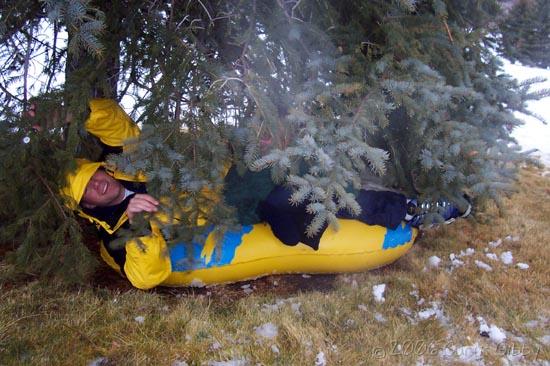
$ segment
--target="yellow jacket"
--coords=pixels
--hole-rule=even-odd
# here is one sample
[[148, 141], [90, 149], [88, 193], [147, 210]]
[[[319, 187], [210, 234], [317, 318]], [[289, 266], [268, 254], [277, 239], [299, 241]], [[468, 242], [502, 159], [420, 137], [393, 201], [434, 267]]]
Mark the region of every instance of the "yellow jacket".
[[[102, 242], [100, 252], [103, 259], [112, 267], [120, 273], [125, 275], [134, 286], [141, 289], [149, 289], [162, 283], [172, 272], [170, 259], [167, 253], [167, 246], [159, 228], [151, 221], [151, 235], [139, 238], [141, 246], [137, 243], [137, 239], [127, 241], [125, 245], [126, 258], [122, 269], [115, 261]], [[139, 136], [140, 131], [133, 121], [115, 101], [108, 99], [93, 99], [89, 104], [91, 111], [90, 115], [85, 124], [87, 131], [99, 138], [106, 145], [113, 147], [124, 147], [125, 140]], [[100, 167], [104, 167], [115, 179], [133, 182], [145, 182], [144, 176], [129, 176], [110, 167], [102, 162], [91, 162], [84, 159], [77, 159], [77, 168], [67, 175], [67, 185], [63, 188], [62, 192], [67, 199], [67, 204], [81, 216], [95, 224], [97, 228], [112, 235], [129, 220], [125, 212], [113, 227], [106, 222], [85, 213], [79, 205], [86, 186], [95, 172]]]

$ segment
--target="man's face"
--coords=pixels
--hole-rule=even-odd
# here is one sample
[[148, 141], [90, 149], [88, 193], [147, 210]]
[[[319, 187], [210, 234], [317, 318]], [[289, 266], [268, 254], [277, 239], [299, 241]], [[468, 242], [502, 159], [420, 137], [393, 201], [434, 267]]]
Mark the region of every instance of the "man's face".
[[123, 201], [125, 190], [122, 184], [108, 174], [103, 170], [99, 169], [94, 174], [88, 183], [81, 201], [82, 206], [88, 208], [111, 206], [118, 204]]

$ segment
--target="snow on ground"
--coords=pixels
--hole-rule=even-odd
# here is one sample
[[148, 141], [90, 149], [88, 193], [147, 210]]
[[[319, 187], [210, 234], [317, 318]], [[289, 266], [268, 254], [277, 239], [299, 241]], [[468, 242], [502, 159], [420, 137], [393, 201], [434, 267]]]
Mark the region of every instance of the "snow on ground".
[[384, 294], [386, 288], [386, 284], [380, 284], [378, 285], [374, 285], [372, 289], [372, 292], [374, 297], [377, 302], [383, 302], [385, 301]]
[[324, 352], [321, 351], [316, 355], [315, 366], [326, 366], [326, 360]]
[[524, 270], [529, 268], [529, 265], [525, 263], [519, 263], [518, 262], [517, 267], [520, 269]]
[[280, 310], [285, 304], [289, 304], [291, 309], [296, 315], [300, 314], [301, 303], [296, 301], [296, 299], [291, 297], [292, 298], [282, 299], [277, 299], [275, 303], [273, 304], [265, 304], [261, 305], [263, 311], [270, 313], [271, 312], [275, 312]]
[[[540, 157], [542, 162], [548, 167], [550, 167], [550, 108], [548, 108], [549, 98], [545, 98], [538, 101], [532, 101], [528, 103], [528, 109], [543, 117], [548, 123], [546, 125], [532, 117], [523, 115], [518, 113], [516, 116], [525, 121], [525, 125], [521, 126], [513, 131], [512, 136], [517, 139], [518, 143], [522, 146], [523, 150], [537, 149], [540, 151], [534, 154]], [[550, 88], [550, 70], [526, 67], [519, 64], [512, 64], [508, 61], [503, 59], [505, 73], [509, 74], [520, 81], [536, 77], [543, 77], [548, 80], [535, 86], [536, 89]]]
[[435, 255], [428, 258], [428, 263], [430, 267], [434, 267], [434, 268], [438, 267], [441, 261], [441, 260], [437, 255], [436, 257]]
[[492, 271], [492, 267], [490, 266], [484, 262], [479, 260], [475, 260], [475, 262], [476, 266], [484, 270], [488, 271]]
[[486, 257], [490, 259], [491, 260], [496, 261], [498, 260], [498, 256], [494, 253], [486, 253]]
[[99, 357], [93, 360], [88, 363], [88, 366], [99, 366], [104, 365], [108, 363], [108, 359], [105, 357]]
[[258, 336], [269, 339], [272, 339], [278, 336], [278, 327], [274, 324], [270, 322], [269, 322], [255, 328], [255, 331]]
[[145, 322], [145, 317], [143, 316], [138, 316], [133, 319], [137, 322], [137, 323], [142, 324]]
[[[466, 259], [472, 256], [476, 258], [483, 256], [493, 262], [500, 262], [503, 264], [508, 266], [514, 264], [514, 257], [512, 251], [504, 251], [499, 254], [493, 252], [495, 251], [499, 251], [501, 245], [506, 242], [516, 242], [521, 239], [517, 236], [508, 235], [504, 240], [500, 239], [500, 238], [494, 241], [490, 241], [488, 245], [480, 255], [476, 255], [476, 251], [472, 248], [468, 248], [460, 251], [458, 255], [454, 253], [449, 253], [449, 261], [447, 265], [447, 272], [451, 272], [460, 267], [468, 266], [471, 262]], [[473, 263], [479, 268], [486, 271], [493, 271], [493, 267], [487, 263], [479, 259], [474, 259]], [[430, 267], [437, 268], [443, 261], [438, 256], [433, 256], [428, 259], [428, 264]], [[529, 268], [529, 264], [519, 262], [514, 266], [521, 270], [525, 270]], [[493, 251], [489, 251], [491, 247]]]
[[210, 366], [245, 366], [249, 364], [249, 362], [245, 359], [232, 359], [234, 360], [222, 361], [211, 361], [207, 364]]
[[183, 361], [177, 360], [173, 362], [171, 366], [189, 366], [187, 362], [185, 361]]
[[506, 252], [501, 253], [500, 258], [501, 260], [504, 264], [508, 265], [513, 263], [513, 256], [511, 252], [510, 251], [506, 251]]
[[489, 326], [482, 316], [478, 316], [477, 319], [479, 323], [479, 331], [480, 335], [487, 337], [496, 344], [501, 344], [507, 338], [505, 332], [497, 326], [493, 324]]
[[382, 323], [388, 322], [387, 321], [387, 320], [381, 313], [377, 312], [374, 313], [374, 318], [377, 322]]
[[457, 362], [466, 363], [472, 365], [477, 365], [479, 366], [484, 365], [482, 354], [482, 349], [478, 343], [475, 343], [474, 345], [458, 347], [452, 346], [444, 349], [439, 352], [439, 357], [443, 360], [449, 363], [453, 362]]

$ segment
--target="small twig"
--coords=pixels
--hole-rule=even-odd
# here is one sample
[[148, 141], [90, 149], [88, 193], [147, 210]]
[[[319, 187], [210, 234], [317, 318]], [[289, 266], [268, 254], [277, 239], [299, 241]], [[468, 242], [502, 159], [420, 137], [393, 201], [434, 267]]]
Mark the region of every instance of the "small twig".
[[216, 84], [221, 82], [222, 84], [219, 89], [223, 89], [227, 83], [227, 82], [232, 80], [241, 82], [242, 83], [245, 85], [247, 84], [240, 78], [234, 77], [228, 77], [226, 78], [218, 79], [213, 82], [212, 83], [209, 88], [209, 90], [213, 88]]
[[52, 62], [51, 60], [52, 68], [51, 73], [48, 80], [46, 88], [46, 92], [50, 91], [51, 82], [54, 77], [57, 66], [57, 61], [58, 63], [57, 57], [56, 48], [58, 37], [58, 24], [57, 21], [54, 25], [54, 29], [52, 55]]
[[443, 21], [445, 28], [447, 32], [447, 34], [451, 43], [453, 43], [453, 38], [449, 27], [447, 23], [446, 19], [443, 19]]
[[128, 81], [123, 89], [119, 94], [118, 98], [119, 102], [126, 94], [129, 88], [132, 83], [135, 83], [135, 75], [136, 77], [135, 70], [135, 61], [133, 57], [131, 60], [130, 70], [130, 74], [128, 78]]
[[173, 134], [174, 130], [171, 130], [162, 142], [163, 144], [166, 143], [171, 136]]
[[27, 46], [24, 63], [24, 73], [23, 77], [24, 81], [23, 92], [23, 99], [25, 104], [27, 103], [28, 97], [27, 99], [28, 85], [28, 75], [30, 59], [32, 46], [32, 35], [33, 29], [31, 26], [29, 35], [27, 38]]
[[294, 6], [293, 6], [291, 11], [291, 15], [293, 19], [298, 19], [295, 16], [295, 11], [296, 9], [300, 4], [302, 0], [298, 0]]
[[25, 100], [21, 99], [18, 97], [9, 92], [3, 85], [3, 83], [0, 83], [0, 90], [1, 88], [3, 92], [11, 98], [13, 98], [15, 99], [19, 102], [23, 103], [24, 101]]
[[198, 1], [203, 8], [207, 14], [210, 20], [210, 23], [213, 23], [213, 19], [205, 5], [203, 4], [201, 0], [198, 0]]
[[63, 53], [64, 51], [64, 49], [60, 48], [55, 45], [53, 45], [53, 46], [42, 40], [41, 40], [35, 36], [25, 30], [20, 30], [21, 34], [25, 35], [27, 38], [29, 37], [35, 42], [48, 49], [52, 48], [52, 47], [59, 53]]

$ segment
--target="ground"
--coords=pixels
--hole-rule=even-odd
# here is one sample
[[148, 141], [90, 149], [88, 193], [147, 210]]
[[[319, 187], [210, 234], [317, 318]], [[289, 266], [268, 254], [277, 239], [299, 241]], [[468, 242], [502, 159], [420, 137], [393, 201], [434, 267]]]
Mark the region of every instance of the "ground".
[[[166, 365], [334, 365], [414, 365], [467, 364], [478, 365], [509, 364], [550, 365], [550, 281], [548, 241], [550, 237], [550, 177], [541, 169], [525, 168], [516, 194], [503, 200], [502, 217], [492, 208], [484, 214], [424, 233], [409, 253], [392, 265], [365, 273], [316, 276], [274, 276], [232, 285], [198, 289], [180, 288], [161, 288], [146, 292], [133, 289], [122, 279], [105, 267], [97, 273], [92, 284], [68, 288], [38, 279], [0, 283], [0, 364], [95, 365], [153, 364]], [[8, 270], [8, 265], [0, 261], [0, 271]]]

